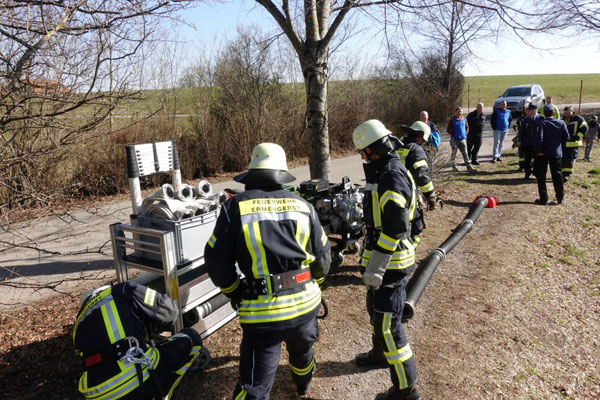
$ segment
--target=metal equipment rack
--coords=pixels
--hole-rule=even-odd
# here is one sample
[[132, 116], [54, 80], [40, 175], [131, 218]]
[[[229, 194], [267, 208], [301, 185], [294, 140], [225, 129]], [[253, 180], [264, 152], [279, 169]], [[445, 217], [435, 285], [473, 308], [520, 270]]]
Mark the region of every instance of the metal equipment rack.
[[[193, 326], [204, 339], [234, 318], [237, 314], [230, 305], [229, 301], [212, 282], [206, 272], [203, 253], [195, 249], [193, 261], [181, 256], [184, 252], [182, 241], [175, 240], [177, 235], [181, 239], [183, 232], [173, 232], [181, 226], [160, 225], [161, 229], [151, 227], [141, 226], [138, 214], [142, 201], [139, 177], [165, 172], [171, 172], [173, 185], [176, 190], [181, 183], [178, 156], [174, 141], [136, 145], [127, 145], [127, 154], [128, 174], [132, 199], [132, 207], [131, 224], [116, 223], [111, 225], [110, 229], [116, 273], [119, 283], [131, 279], [148, 286], [175, 299], [180, 307], [173, 331], [178, 331], [185, 326]], [[214, 224], [207, 223], [195, 225], [194, 230], [185, 231], [187, 235], [196, 235], [203, 238], [210, 236]], [[131, 268], [145, 271], [133, 278], [129, 276]], [[206, 243], [198, 243], [202, 250]]]

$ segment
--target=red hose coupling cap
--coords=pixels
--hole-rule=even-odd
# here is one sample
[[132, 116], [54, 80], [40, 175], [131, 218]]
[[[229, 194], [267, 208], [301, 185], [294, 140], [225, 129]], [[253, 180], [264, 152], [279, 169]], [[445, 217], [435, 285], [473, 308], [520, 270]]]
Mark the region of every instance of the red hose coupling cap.
[[476, 204], [480, 198], [484, 198], [488, 200], [486, 207], [487, 208], [494, 208], [498, 205], [498, 201], [495, 197], [486, 195], [479, 195], [481, 196], [477, 196], [473, 202], [473, 204]]

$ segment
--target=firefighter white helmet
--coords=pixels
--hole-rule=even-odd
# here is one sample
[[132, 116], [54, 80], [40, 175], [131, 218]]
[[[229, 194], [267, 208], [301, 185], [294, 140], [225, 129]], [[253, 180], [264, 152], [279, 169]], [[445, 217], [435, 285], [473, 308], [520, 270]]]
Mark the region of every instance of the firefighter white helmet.
[[251, 159], [247, 172], [234, 177], [235, 181], [247, 184], [263, 186], [268, 186], [274, 183], [286, 183], [294, 181], [295, 177], [288, 172], [287, 162], [285, 152], [281, 146], [273, 143], [261, 143], [254, 147], [252, 152]]
[[414, 134], [418, 136], [422, 134], [424, 141], [427, 142], [431, 133], [431, 128], [425, 123], [421, 121], [415, 121], [410, 127], [404, 125], [400, 128], [405, 132]]
[[365, 122], [361, 124], [354, 130], [352, 138], [356, 149], [358, 150], [362, 150], [370, 145], [383, 138], [393, 133], [385, 127], [383, 123], [376, 119], [372, 119]]
[[288, 171], [286, 157], [285, 153], [282, 147], [273, 143], [261, 143], [254, 147], [252, 152], [251, 159], [248, 169], [271, 169]]

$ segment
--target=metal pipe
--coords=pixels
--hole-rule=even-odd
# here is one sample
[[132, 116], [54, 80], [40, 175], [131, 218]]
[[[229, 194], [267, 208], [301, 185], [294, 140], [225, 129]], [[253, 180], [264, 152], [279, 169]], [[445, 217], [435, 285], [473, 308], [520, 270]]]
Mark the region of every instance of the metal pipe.
[[470, 209], [466, 216], [447, 239], [437, 248], [433, 250], [414, 272], [407, 285], [406, 291], [407, 295], [403, 312], [402, 322], [405, 322], [412, 318], [415, 312], [416, 306], [426, 287], [436, 270], [438, 265], [444, 260], [446, 256], [464, 237], [471, 229], [485, 207], [488, 206], [488, 197], [482, 196], [476, 200], [475, 206]]

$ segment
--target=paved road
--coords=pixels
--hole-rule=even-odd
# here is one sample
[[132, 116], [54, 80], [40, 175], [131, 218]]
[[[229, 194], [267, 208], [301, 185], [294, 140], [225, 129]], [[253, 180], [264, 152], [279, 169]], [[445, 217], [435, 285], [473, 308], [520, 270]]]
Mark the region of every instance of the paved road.
[[[114, 279], [114, 273], [110, 240], [109, 225], [117, 222], [128, 222], [131, 208], [130, 202], [120, 202], [107, 204], [92, 210], [78, 210], [61, 217], [47, 217], [13, 226], [7, 231], [0, 234], [0, 306], [17, 304], [47, 296], [52, 291], [39, 289], [38, 285], [54, 285], [58, 282], [68, 280], [59, 286], [59, 290], [68, 290], [76, 286], [85, 284], [85, 279], [98, 280]], [[353, 183], [363, 183], [364, 177], [360, 157], [357, 155], [332, 161], [331, 182], [340, 182], [343, 176], [349, 176]], [[489, 126], [484, 133], [484, 141], [480, 154], [480, 161], [491, 160], [492, 134]], [[293, 184], [297, 186], [301, 181], [309, 179], [308, 167], [291, 169], [291, 173], [298, 178]], [[244, 188], [233, 180], [214, 185], [214, 190], [219, 191], [225, 188]], [[442, 133], [442, 146], [447, 147], [448, 134]], [[508, 134], [505, 143], [505, 148], [509, 148], [512, 134]], [[22, 286], [33, 286], [29, 288], [13, 288], [15, 284]]]

